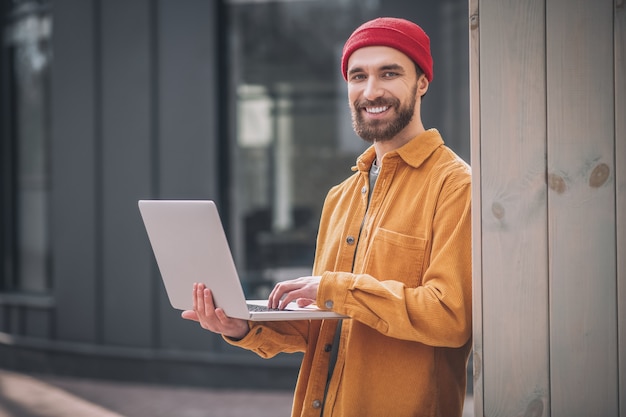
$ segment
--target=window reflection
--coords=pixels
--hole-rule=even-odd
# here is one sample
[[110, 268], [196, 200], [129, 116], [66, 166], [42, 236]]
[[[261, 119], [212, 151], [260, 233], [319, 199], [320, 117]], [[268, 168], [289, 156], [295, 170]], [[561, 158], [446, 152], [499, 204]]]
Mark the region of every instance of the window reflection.
[[344, 87], [338, 68], [339, 55], [344, 39], [365, 14], [375, 12], [378, 2], [359, 2], [358, 7], [350, 1], [296, 1], [286, 2], [230, 1], [228, 10], [230, 34], [229, 42], [236, 92], [236, 141], [233, 145], [232, 188], [233, 214], [234, 246], [240, 270], [245, 271], [243, 279], [248, 283], [248, 292], [263, 297], [276, 281], [309, 274], [312, 266], [318, 218], [327, 189], [347, 176], [356, 156], [366, 147], [352, 132]]
[[48, 238], [47, 203], [49, 189], [48, 176], [49, 94], [49, 82], [51, 53], [50, 42], [52, 23], [47, 2], [22, 0], [13, 2], [13, 10], [8, 14], [9, 19], [4, 28], [3, 72], [8, 74], [7, 84], [11, 91], [7, 108], [8, 129], [7, 142], [2, 144], [3, 154], [3, 174], [5, 178], [2, 189], [4, 203], [3, 214], [3, 231], [5, 268], [0, 289], [38, 292], [45, 291], [48, 287], [47, 261], [49, 254]]
[[[428, 22], [446, 18], [447, 24], [432, 24], [447, 30], [441, 36], [454, 45], [445, 51], [451, 57], [458, 50], [466, 49], [467, 39], [457, 38], [457, 28], [466, 29], [467, 21], [462, 13], [467, 6], [465, 1], [447, 0], [440, 3], [399, 0], [380, 1], [334, 0], [295, 0], [289, 1], [229, 0], [227, 9], [228, 23], [229, 72], [233, 84], [235, 140], [231, 141], [230, 238], [238, 265], [250, 296], [264, 297], [276, 281], [309, 274], [312, 266], [318, 219], [327, 190], [351, 174], [350, 168], [367, 145], [352, 131], [346, 86], [339, 70], [341, 51], [346, 38], [361, 23], [376, 16], [393, 15]], [[447, 90], [429, 93], [428, 110], [439, 114], [429, 123], [447, 133], [441, 122], [450, 120], [448, 130], [455, 134], [469, 124], [469, 111], [460, 119], [459, 114], [466, 110], [461, 104], [468, 90], [456, 86], [456, 82], [466, 85], [467, 68], [458, 65], [459, 57], [449, 63], [437, 62], [438, 70], [446, 73]], [[458, 21], [450, 21], [450, 10], [459, 10]], [[431, 39], [436, 48], [437, 33]], [[448, 100], [444, 108], [441, 103], [442, 97]]]

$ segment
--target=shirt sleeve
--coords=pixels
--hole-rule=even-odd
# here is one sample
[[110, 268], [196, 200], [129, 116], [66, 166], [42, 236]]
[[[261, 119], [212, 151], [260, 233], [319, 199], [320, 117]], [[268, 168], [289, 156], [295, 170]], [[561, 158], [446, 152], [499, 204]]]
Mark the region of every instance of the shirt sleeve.
[[442, 198], [434, 216], [432, 249], [430, 253], [429, 264], [425, 270], [421, 284], [416, 287], [409, 287], [402, 282], [391, 280], [381, 281], [371, 275], [342, 272], [324, 272], [319, 286], [317, 303], [320, 308], [326, 308], [351, 317], [391, 337], [419, 342], [433, 346], [459, 347], [465, 344], [471, 335], [471, 186], [467, 183]]
[[242, 339], [238, 340], [227, 337], [222, 338], [231, 345], [240, 347], [254, 352], [263, 358], [270, 358], [275, 356], [279, 353], [287, 353], [304, 352], [307, 344], [309, 327], [310, 322], [306, 320], [295, 321], [249, 322], [250, 332]]

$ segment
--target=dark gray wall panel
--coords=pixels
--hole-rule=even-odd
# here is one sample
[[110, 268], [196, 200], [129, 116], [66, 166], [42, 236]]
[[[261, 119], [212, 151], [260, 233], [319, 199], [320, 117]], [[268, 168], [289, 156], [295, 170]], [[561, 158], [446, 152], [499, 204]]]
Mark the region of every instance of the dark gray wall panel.
[[154, 133], [151, 113], [153, 96], [152, 81], [153, 71], [151, 5], [150, 0], [138, 0], [130, 2], [123, 0], [101, 1], [102, 89], [102, 246], [102, 298], [104, 316], [103, 339], [106, 344], [129, 346], [150, 346], [152, 342], [152, 322], [155, 318], [152, 311], [152, 286], [150, 279], [152, 259], [146, 248], [146, 235], [138, 214], [137, 200], [151, 192], [151, 138]]
[[52, 328], [53, 316], [50, 310], [44, 309], [31, 308], [24, 311], [24, 331], [26, 336], [31, 337], [45, 339], [50, 339], [52, 336]]
[[[173, 0], [160, 0], [158, 10], [159, 113], [158, 182], [159, 186], [158, 195], [162, 198], [216, 199], [218, 174], [216, 165], [217, 119], [219, 112], [215, 74], [217, 50], [217, 2], [198, 0], [179, 1]], [[178, 312], [173, 311], [163, 292], [160, 300], [161, 318], [161, 346], [165, 348], [192, 348], [209, 349], [216, 344], [223, 343], [216, 336], [200, 330], [197, 324], [183, 322]]]
[[53, 285], [57, 304], [56, 336], [63, 340], [86, 342], [95, 342], [98, 329], [97, 257], [96, 231], [97, 227], [95, 153], [96, 133], [95, 104], [96, 97], [95, 83], [94, 2], [87, 0], [68, 0], [54, 4], [54, 30], [53, 39], [54, 61], [52, 76], [52, 99], [51, 166], [52, 192], [50, 201]]
[[201, 0], [187, 0], [183, 2], [174, 0], [160, 0], [158, 16], [159, 34], [159, 119], [159, 193], [162, 198], [214, 198], [217, 191], [215, 150], [217, 141], [217, 116], [219, 112], [215, 74], [217, 61], [216, 46], [217, 2]]

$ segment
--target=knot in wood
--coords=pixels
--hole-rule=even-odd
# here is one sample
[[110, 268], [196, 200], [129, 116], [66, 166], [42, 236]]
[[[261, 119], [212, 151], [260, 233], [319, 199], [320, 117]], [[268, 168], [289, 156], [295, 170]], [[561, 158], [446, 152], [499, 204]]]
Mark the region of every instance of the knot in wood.
[[607, 180], [609, 176], [610, 170], [607, 164], [601, 163], [596, 166], [593, 170], [590, 176], [589, 181], [589, 185], [592, 187], [597, 188], [603, 185]]
[[548, 184], [549, 188], [556, 192], [557, 194], [561, 194], [565, 192], [567, 187], [565, 181], [560, 175], [554, 174], [549, 174], [548, 177]]
[[470, 15], [470, 29], [477, 29], [479, 25], [479, 18], [478, 13], [477, 13]]
[[491, 207], [494, 217], [498, 219], [499, 220], [503, 219], [505, 215], [505, 210], [503, 206], [498, 202], [494, 202]]

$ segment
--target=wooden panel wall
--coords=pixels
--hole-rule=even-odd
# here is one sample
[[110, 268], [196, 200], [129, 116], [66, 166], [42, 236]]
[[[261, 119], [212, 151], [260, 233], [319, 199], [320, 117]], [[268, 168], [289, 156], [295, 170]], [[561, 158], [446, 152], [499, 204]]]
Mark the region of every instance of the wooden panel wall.
[[619, 319], [625, 310], [624, 267], [626, 254], [624, 232], [624, 173], [626, 169], [624, 137], [624, 0], [577, 1], [557, 0], [470, 0], [472, 160], [474, 180], [474, 268], [475, 410], [477, 416], [618, 416], [620, 404], [623, 417], [625, 408], [624, 321]]
[[546, 0], [547, 58], [548, 147], [549, 223], [548, 235], [550, 255], [550, 364], [552, 416], [570, 416], [579, 415], [616, 416], [618, 407], [616, 275], [615, 134], [614, 90], [613, 0]]
[[480, 53], [479, 31], [480, 21], [478, 0], [470, 0], [468, 9], [469, 19], [469, 43], [470, 49], [469, 53], [470, 129], [470, 145], [473, 183], [472, 204], [472, 236], [473, 258], [473, 351], [472, 355], [473, 383], [473, 398], [475, 410], [483, 410], [483, 386], [484, 382], [482, 368], [483, 345], [482, 334], [483, 322], [482, 307], [483, 303], [482, 296], [482, 231], [481, 222], [482, 216], [476, 213], [482, 213], [481, 191], [480, 182], [476, 183], [476, 178], [482, 178], [480, 159], [480, 142], [481, 138], [480, 121]]
[[545, 78], [544, 10], [536, 0], [496, 2], [486, 5], [481, 1], [479, 10], [480, 50], [480, 141], [478, 145], [480, 172], [481, 225], [482, 237], [482, 327], [482, 385], [485, 414], [490, 416], [523, 414], [529, 409], [544, 408], [549, 394], [548, 371], [548, 290], [546, 226], [545, 148], [546, 144]]
[[615, 136], [616, 140], [615, 153], [616, 188], [617, 192], [616, 200], [617, 226], [617, 250], [618, 303], [617, 307], [618, 313], [618, 329], [619, 391], [620, 417], [626, 416], [626, 253], [626, 135], [626, 2], [622, 0], [615, 0], [615, 9], [614, 37], [615, 47]]

